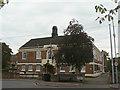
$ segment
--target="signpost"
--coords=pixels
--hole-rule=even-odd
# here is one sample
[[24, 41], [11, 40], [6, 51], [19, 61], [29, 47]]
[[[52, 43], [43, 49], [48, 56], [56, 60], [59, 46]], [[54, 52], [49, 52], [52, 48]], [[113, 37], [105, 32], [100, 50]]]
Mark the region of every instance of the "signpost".
[[118, 62], [116, 62], [114, 63], [116, 67], [118, 66]]

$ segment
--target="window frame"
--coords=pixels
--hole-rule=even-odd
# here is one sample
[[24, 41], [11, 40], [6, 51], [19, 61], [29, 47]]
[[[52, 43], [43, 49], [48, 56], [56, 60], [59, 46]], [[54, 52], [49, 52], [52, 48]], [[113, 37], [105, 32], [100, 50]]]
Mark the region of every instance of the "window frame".
[[[36, 70], [37, 72], [38, 70], [39, 72], [41, 67], [40, 64], [37, 64], [36, 65]], [[39, 67], [39, 70], [37, 68], [38, 65], [39, 65], [40, 69]]]
[[[47, 50], [47, 59], [52, 59], [53, 56], [54, 56], [54, 53], [53, 50], [51, 49], [52, 52], [52, 57], [51, 58], [49, 58], [49, 51], [50, 51], [50, 48]], [[52, 47], [51, 47], [52, 48]]]
[[[22, 60], [26, 60], [27, 58], [27, 52], [23, 51], [25, 52], [22, 52]], [[24, 54], [26, 54], [26, 57], [24, 57]]]
[[[36, 61], [38, 59], [42, 59], [41, 55], [41, 51], [38, 49], [36, 52]], [[39, 56], [38, 58], [38, 51], [40, 55]]]
[[[69, 72], [75, 72], [75, 67], [72, 65], [70, 65], [69, 68]], [[73, 67], [73, 71], [72, 69]]]
[[[25, 64], [23, 64], [22, 64], [21, 67], [21, 71], [25, 71], [26, 69], [26, 68]], [[23, 66], [24, 65], [24, 68], [23, 70]]]
[[[65, 72], [65, 65], [61, 65], [60, 68], [60, 72]], [[61, 69], [64, 67], [64, 70]]]
[[[33, 65], [31, 64], [29, 64], [28, 67], [28, 71], [33, 71]], [[31, 67], [29, 66], [31, 65]]]

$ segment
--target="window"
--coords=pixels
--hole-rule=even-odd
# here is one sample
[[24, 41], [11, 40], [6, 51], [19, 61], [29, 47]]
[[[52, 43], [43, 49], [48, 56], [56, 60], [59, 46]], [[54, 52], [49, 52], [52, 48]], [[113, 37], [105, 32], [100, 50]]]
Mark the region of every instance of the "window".
[[65, 72], [65, 66], [63, 65], [61, 65], [60, 70], [60, 72]]
[[47, 57], [48, 59], [52, 59], [53, 55], [53, 52], [52, 47], [50, 47], [47, 53]]
[[25, 64], [22, 65], [22, 70], [20, 71], [25, 71]]
[[38, 48], [38, 51], [36, 51], [36, 59], [41, 59], [41, 52]]
[[28, 71], [32, 71], [32, 64], [30, 64], [28, 70]]
[[22, 52], [22, 59], [24, 59], [24, 61], [27, 57], [27, 52]]
[[103, 61], [103, 58], [101, 54], [100, 57], [100, 61]]
[[69, 68], [69, 72], [75, 72], [75, 67], [71, 65]]
[[36, 67], [36, 71], [40, 71], [40, 64], [37, 64]]

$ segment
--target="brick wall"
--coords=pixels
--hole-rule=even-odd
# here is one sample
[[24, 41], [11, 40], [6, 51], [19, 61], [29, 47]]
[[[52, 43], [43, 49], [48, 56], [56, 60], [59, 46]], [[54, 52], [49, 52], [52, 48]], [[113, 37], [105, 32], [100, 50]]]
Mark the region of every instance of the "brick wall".
[[[18, 55], [18, 63], [41, 63], [41, 59], [36, 59], [36, 52], [27, 52], [27, 58], [24, 60], [22, 60], [22, 52], [19, 52]], [[44, 52], [42, 52], [43, 56], [44, 59]]]
[[86, 64], [86, 74], [93, 74], [93, 65], [91, 64]]

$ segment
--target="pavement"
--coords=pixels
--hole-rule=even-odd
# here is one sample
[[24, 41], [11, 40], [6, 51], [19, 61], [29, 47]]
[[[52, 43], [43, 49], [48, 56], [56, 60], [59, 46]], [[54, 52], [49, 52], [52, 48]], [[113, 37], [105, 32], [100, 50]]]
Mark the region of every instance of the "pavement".
[[[104, 87], [104, 83], [102, 84], [101, 85], [101, 86], [97, 84], [99, 83], [96, 83], [96, 84], [92, 82], [90, 83], [86, 81], [85, 83], [75, 82], [55, 82], [45, 81], [33, 79], [3, 79], [6, 80], [11, 80], [20, 81], [24, 81], [33, 82], [35, 85], [40, 86], [45, 86], [56, 87], [65, 88], [69, 87], [70, 88], [74, 87], [79, 88], [94, 88], [92, 87], [97, 88], [101, 88], [99, 87], [104, 88], [112, 88], [116, 89], [120, 88], [120, 84], [108, 84], [108, 87]], [[95, 78], [91, 78], [92, 80]]]
[[40, 86], [44, 86], [57, 87], [73, 87], [78, 86], [82, 83], [76, 82], [56, 82], [46, 81], [34, 79], [3, 79], [6, 80], [19, 81], [25, 81], [32, 82], [37, 85]]
[[119, 88], [120, 90], [120, 84], [110, 84], [110, 88], [113, 88], [118, 89]]

